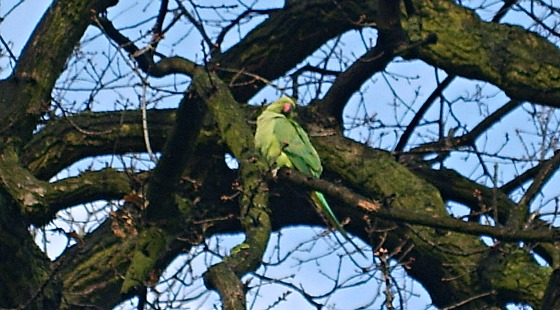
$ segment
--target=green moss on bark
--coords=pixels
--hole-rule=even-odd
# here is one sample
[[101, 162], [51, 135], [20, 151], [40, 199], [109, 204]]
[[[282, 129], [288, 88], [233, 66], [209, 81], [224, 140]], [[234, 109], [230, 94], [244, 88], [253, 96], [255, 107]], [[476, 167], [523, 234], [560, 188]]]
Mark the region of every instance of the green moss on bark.
[[142, 286], [146, 285], [150, 278], [150, 274], [155, 271], [155, 267], [158, 261], [164, 253], [169, 241], [169, 235], [159, 228], [153, 227], [149, 227], [142, 232], [140, 238], [141, 241], [137, 243], [134, 249], [131, 253], [132, 260], [131, 261], [123, 281], [121, 291], [122, 294], [128, 295], [136, 291]]
[[558, 107], [560, 100], [560, 68], [557, 63], [560, 57], [559, 48], [537, 34], [516, 26], [484, 22], [473, 12], [450, 1], [440, 0], [431, 1], [413, 1], [418, 9], [418, 13], [403, 20], [403, 26], [409, 37], [414, 40], [422, 40], [434, 33], [437, 37], [437, 43], [424, 45], [406, 56], [412, 58], [418, 58], [450, 73], [469, 78], [487, 81], [501, 88], [512, 98], [519, 98]]

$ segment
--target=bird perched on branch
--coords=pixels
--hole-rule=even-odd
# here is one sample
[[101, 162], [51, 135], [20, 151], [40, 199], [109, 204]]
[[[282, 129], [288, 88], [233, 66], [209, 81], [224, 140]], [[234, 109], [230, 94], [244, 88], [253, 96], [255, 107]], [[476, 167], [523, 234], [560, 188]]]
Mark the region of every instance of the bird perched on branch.
[[[276, 169], [283, 167], [290, 168], [319, 179], [323, 169], [319, 156], [317, 152], [311, 143], [307, 134], [304, 130], [294, 119], [294, 112], [296, 105], [294, 101], [287, 97], [282, 97], [267, 107], [260, 115], [257, 119], [257, 127], [255, 137], [255, 147], [266, 160], [270, 166]], [[351, 243], [361, 254], [365, 256], [361, 249], [353, 242], [332, 211], [323, 194], [317, 191], [310, 191], [310, 197], [313, 203], [324, 216], [332, 227], [339, 231], [347, 241]]]

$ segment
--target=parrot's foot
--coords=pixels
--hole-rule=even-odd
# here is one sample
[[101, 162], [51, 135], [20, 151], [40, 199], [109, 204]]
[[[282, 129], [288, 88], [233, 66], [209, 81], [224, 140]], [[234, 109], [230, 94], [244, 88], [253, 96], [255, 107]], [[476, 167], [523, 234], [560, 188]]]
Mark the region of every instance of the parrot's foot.
[[272, 173], [273, 178], [276, 178], [279, 170], [280, 170], [280, 167], [277, 167], [271, 170], [271, 175]]

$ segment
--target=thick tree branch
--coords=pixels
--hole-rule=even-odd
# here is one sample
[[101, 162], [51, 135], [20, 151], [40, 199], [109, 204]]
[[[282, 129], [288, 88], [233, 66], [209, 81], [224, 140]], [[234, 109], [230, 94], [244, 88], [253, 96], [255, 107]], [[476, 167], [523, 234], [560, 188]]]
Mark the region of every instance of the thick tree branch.
[[[132, 191], [131, 184], [131, 177], [124, 172], [120, 172], [110, 168], [97, 171], [86, 171], [75, 177], [66, 178], [50, 184], [50, 189], [45, 196], [46, 207], [37, 214], [27, 216], [33, 216], [33, 224], [37, 226], [41, 226], [45, 225], [53, 219], [57, 212], [63, 209], [81, 204], [98, 200], [108, 200], [123, 199], [124, 196]], [[43, 219], [39, 223], [38, 219]]]
[[0, 133], [8, 130], [13, 136], [23, 140], [27, 140], [35, 128], [40, 116], [48, 110], [52, 88], [64, 69], [67, 61], [89, 24], [92, 13], [102, 12], [118, 2], [113, 0], [98, 0], [94, 1], [82, 0], [60, 0], [53, 2], [35, 29], [22, 52], [11, 78], [0, 83], [0, 108], [3, 112], [0, 116]]
[[5, 152], [0, 158], [0, 181], [3, 187], [19, 205], [22, 214], [31, 225], [42, 226], [48, 224], [55, 216], [59, 210], [79, 204], [101, 199], [111, 200], [121, 198], [130, 191], [129, 179], [125, 174], [112, 169], [106, 169], [95, 172], [85, 172], [76, 177], [67, 178], [51, 184], [37, 179], [27, 170], [19, 165], [15, 156], [10, 156]]
[[11, 308], [55, 309], [60, 301], [60, 279], [52, 277], [52, 271], [50, 262], [45, 254], [39, 250], [28, 231], [28, 221], [21, 215], [23, 206], [35, 205], [40, 202], [41, 196], [44, 192], [44, 184], [33, 178], [29, 172], [19, 166], [14, 150], [5, 150], [0, 156], [0, 251], [3, 257], [0, 266], [0, 307]]
[[14, 150], [5, 150], [0, 156], [0, 186], [2, 190], [8, 193], [10, 197], [18, 206], [22, 214], [32, 215], [38, 213], [42, 213], [46, 204], [45, 201], [45, 196], [49, 191], [50, 188], [48, 183], [37, 179], [27, 170], [19, 165], [18, 158]]
[[[34, 135], [24, 148], [20, 161], [40, 179], [46, 180], [57, 174], [64, 168], [83, 158], [108, 154], [123, 154], [129, 152], [145, 152], [146, 148], [143, 139], [141, 112], [135, 111], [101, 112], [83, 112], [77, 115], [65, 117], [50, 121], [43, 129]], [[154, 150], [161, 151], [175, 120], [175, 110], [148, 110], [149, 130]]]
[[400, 1], [378, 1], [379, 7], [377, 27], [379, 33], [376, 46], [368, 51], [356, 61], [345, 71], [338, 75], [335, 81], [321, 102], [318, 108], [319, 112], [324, 114], [337, 120], [341, 126], [343, 122], [343, 111], [346, 104], [352, 95], [361, 88], [362, 84], [375, 73], [384, 70], [385, 68], [395, 55], [395, 51], [407, 44], [407, 40], [402, 29], [400, 19]]
[[542, 310], [554, 310], [560, 308], [560, 286], [557, 284], [560, 283], [560, 269], [555, 269], [550, 277], [544, 296], [543, 301]]
[[[241, 185], [242, 195], [240, 201], [240, 219], [246, 238], [242, 243], [233, 248], [229, 255], [221, 262], [209, 268], [204, 275], [206, 286], [219, 292], [225, 309], [242, 309], [246, 308], [245, 291], [241, 282], [241, 276], [254, 271], [259, 267], [271, 233], [270, 209], [268, 207], [268, 196], [261, 172], [267, 166], [261, 161], [255, 160], [256, 156], [254, 149], [253, 132], [246, 122], [243, 111], [234, 99], [227, 86], [214, 73], [203, 76], [194, 79], [195, 88], [204, 99], [216, 120], [222, 138], [232, 153], [239, 162], [240, 166]], [[214, 92], [207, 92], [213, 88]]]
[[190, 89], [181, 101], [177, 112], [176, 121], [163, 150], [161, 157], [156, 166], [150, 179], [150, 184], [147, 196], [150, 205], [147, 215], [149, 219], [154, 220], [168, 217], [171, 214], [175, 214], [178, 212], [175, 197], [178, 185], [185, 168], [195, 149], [196, 143], [202, 128], [207, 109], [200, 97]]
[[336, 119], [338, 124], [342, 124], [343, 110], [351, 96], [375, 73], [384, 70], [388, 63], [393, 59], [394, 55], [384, 45], [379, 45], [371, 49], [363, 55], [345, 71], [338, 74], [336, 80], [322, 100], [318, 104], [318, 111], [322, 114]]
[[[418, 217], [412, 215], [418, 212], [421, 219], [438, 222], [442, 219], [449, 219], [445, 226], [451, 226], [458, 221], [449, 217], [439, 192], [427, 182], [416, 177], [409, 171], [395, 162], [388, 153], [377, 151], [337, 135], [314, 137], [313, 142], [318, 151], [326, 170], [324, 174], [325, 179], [343, 180], [343, 184], [359, 193], [368, 193], [368, 198], [393, 206], [388, 209], [388, 218], [406, 217], [411, 223], [417, 223]], [[350, 215], [352, 220], [347, 227], [349, 231], [367, 240], [377, 240], [383, 238], [385, 248], [397, 251], [403, 248], [403, 240], [407, 240], [406, 246], [410, 246], [413, 250], [400, 259], [406, 260], [411, 258], [415, 261], [409, 265], [408, 273], [422, 283], [431, 293], [432, 301], [439, 306], [451, 305], [466, 300], [475, 295], [489, 292], [487, 288], [475, 289], [478, 279], [474, 278], [475, 270], [464, 267], [471, 263], [483, 259], [488, 248], [479, 242], [479, 236], [449, 231], [442, 234], [441, 230], [423, 226], [401, 226], [391, 231], [391, 238], [386, 238], [361, 231], [365, 225], [357, 225], [362, 229], [356, 230], [354, 225], [365, 219], [354, 213], [356, 208], [345, 208], [345, 215]], [[460, 224], [467, 231], [467, 226], [488, 232], [492, 227], [473, 226]], [[426, 180], [448, 182], [446, 178], [439, 176], [429, 176]], [[381, 228], [394, 227], [383, 221], [375, 221], [377, 227]], [[485, 306], [486, 300], [474, 300], [471, 305]], [[496, 287], [496, 295], [507, 294], [507, 290]], [[535, 281], [542, 281], [542, 277], [527, 279], [527, 283]], [[506, 234], [506, 229], [496, 233], [501, 236]], [[339, 206], [334, 205], [335, 212], [341, 213]], [[425, 215], [438, 219], [428, 220]], [[538, 234], [544, 237], [545, 233], [541, 230]], [[448, 280], [460, 277], [461, 281]], [[377, 216], [369, 214], [366, 219]], [[527, 232], [516, 230], [523, 235]]]
[[560, 230], [554, 229], [514, 230], [508, 227], [483, 225], [472, 222], [467, 222], [448, 216], [395, 208], [390, 205], [390, 202], [382, 203], [369, 200], [362, 196], [351, 191], [345, 187], [319, 179], [315, 179], [293, 170], [283, 169], [277, 174], [283, 179], [288, 180], [294, 184], [320, 191], [338, 199], [348, 205], [348, 207], [359, 208], [361, 213], [369, 216], [392, 221], [402, 224], [411, 224], [443, 229], [456, 232], [469, 234], [474, 236], [478, 236], [482, 235], [492, 237], [499, 240], [506, 241], [547, 242], [551, 242], [560, 241]]
[[400, 1], [379, 1], [379, 10], [377, 28], [379, 33], [377, 42], [375, 47], [370, 49], [356, 61], [345, 71], [337, 75], [336, 80], [318, 106], [317, 110], [328, 117], [335, 119], [342, 125], [343, 119], [343, 111], [351, 96], [359, 90], [363, 84], [377, 72], [384, 70], [387, 65], [392, 61], [395, 56], [406, 53], [412, 49], [416, 49], [419, 45], [433, 44], [437, 39], [435, 35], [429, 34], [424, 38], [415, 42], [409, 42], [401, 26], [400, 17]]
[[[211, 62], [222, 80], [226, 81], [233, 86], [232, 91], [236, 100], [244, 103], [265, 86], [263, 80], [274, 80], [293, 68], [327, 41], [351, 29], [357, 29], [373, 22], [377, 16], [377, 1], [357, 2], [321, 0], [311, 2], [307, 1], [288, 3], [284, 9], [270, 12], [269, 18], [247, 34], [243, 40], [223, 53], [213, 58]], [[245, 72], [264, 78], [253, 82], [252, 76], [244, 75]], [[219, 70], [220, 66], [228, 69], [223, 71]]]
[[[175, 123], [158, 162], [147, 184], [146, 203], [145, 224], [139, 230], [140, 239], [135, 248], [120, 290], [123, 295], [131, 296], [144, 290], [143, 287], [157, 267], [167, 257], [165, 249], [170, 248], [175, 241], [175, 236], [187, 222], [192, 220], [194, 202], [189, 199], [184, 199], [179, 196], [180, 181], [190, 160], [194, 157], [196, 143], [203, 126], [203, 121], [208, 110], [202, 99], [197, 93], [197, 88], [192, 85], [182, 99], [177, 110]], [[196, 73], [192, 75], [195, 81], [206, 74], [203, 68], [197, 67]], [[203, 90], [211, 93], [215, 91], [210, 87]]]
[[[489, 188], [466, 178], [455, 171], [447, 169], [442, 169], [436, 170], [426, 167], [416, 166], [411, 168], [416, 174], [437, 187], [444, 199], [457, 202], [470, 208], [473, 214], [485, 214], [494, 218], [500, 225], [504, 225], [506, 221], [510, 216], [510, 212], [516, 207], [516, 203], [511, 200], [506, 193], [499, 189]], [[553, 265], [557, 263], [560, 252], [558, 248], [551, 245], [542, 244], [535, 247], [533, 250], [546, 260], [549, 265]], [[530, 227], [535, 227], [540, 229], [549, 227], [549, 224], [541, 220], [533, 219]], [[537, 166], [539, 171], [541, 166]], [[536, 174], [537, 169], [535, 169], [534, 174]]]
[[558, 47], [536, 34], [516, 26], [483, 22], [471, 11], [447, 0], [436, 0], [432, 1], [414, 1], [418, 10], [418, 15], [410, 16], [408, 20], [403, 21], [404, 29], [412, 40], [424, 37], [434, 32], [438, 38], [437, 44], [423, 46], [414, 53], [409, 54], [408, 57], [421, 59], [448, 72], [468, 78], [487, 81], [499, 87], [513, 99], [525, 100], [556, 107], [560, 107], [560, 67], [558, 61], [560, 54]]
[[[61, 269], [57, 274], [65, 282], [64, 299], [67, 304], [63, 304], [63, 309], [72, 309], [81, 305], [89, 305], [105, 309], [113, 308], [119, 303], [131, 297], [135, 290], [136, 285], [145, 286], [174, 259], [182, 253], [188, 252], [191, 246], [201, 243], [206, 238], [218, 233], [238, 233], [240, 229], [238, 219], [239, 209], [236, 200], [223, 200], [222, 197], [232, 195], [231, 185], [237, 176], [236, 172], [227, 168], [223, 159], [223, 147], [214, 141], [198, 145], [195, 155], [190, 160], [180, 183], [178, 200], [189, 201], [197, 201], [196, 206], [177, 216], [163, 219], [156, 226], [167, 227], [163, 232], [144, 233], [143, 223], [144, 215], [137, 204], [129, 203], [124, 205], [92, 233], [85, 236], [83, 244], [74, 246], [63, 253], [60, 259]], [[150, 246], [158, 241], [150, 238], [158, 236], [171, 241], [158, 255], [141, 255], [142, 246]], [[129, 294], [122, 295], [123, 287], [129, 287]], [[149, 277], [145, 279], [133, 278], [146, 276], [146, 272]], [[153, 256], [156, 260], [152, 261], [145, 259]], [[124, 286], [125, 274], [129, 280]], [[133, 268], [134, 263], [143, 263]]]
[[[420, 121], [431, 106], [436, 98], [440, 96], [447, 87], [456, 77], [456, 75], [448, 75], [436, 88], [425, 101], [419, 110], [415, 113], [414, 117], [400, 138], [394, 150], [396, 152], [402, 152], [404, 149], [411, 135], [418, 125]], [[482, 123], [477, 126], [475, 130], [470, 131], [469, 134], [460, 137], [464, 144], [474, 143], [474, 140], [485, 130], [491, 126], [500, 118], [511, 110], [513, 105], [517, 106], [520, 103], [517, 101], [512, 101], [501, 108], [492, 116], [485, 118]], [[507, 1], [494, 18], [492, 22], [498, 22], [506, 13], [509, 9], [516, 1]]]

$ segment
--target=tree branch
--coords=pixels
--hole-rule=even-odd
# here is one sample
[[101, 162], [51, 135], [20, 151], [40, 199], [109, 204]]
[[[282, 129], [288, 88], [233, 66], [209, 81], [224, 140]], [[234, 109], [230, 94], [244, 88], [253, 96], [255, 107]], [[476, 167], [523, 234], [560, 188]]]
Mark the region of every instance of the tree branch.
[[323, 99], [316, 103], [319, 113], [329, 117], [336, 119], [338, 124], [343, 124], [342, 120], [343, 116], [342, 112], [348, 101], [353, 94], [360, 89], [363, 83], [369, 79], [375, 73], [384, 70], [388, 63], [392, 60], [394, 56], [386, 46], [382, 46], [378, 42], [378, 46], [369, 50], [357, 60], [346, 70], [337, 75], [337, 78], [326, 94]]
[[403, 209], [391, 206], [389, 202], [385, 203], [381, 203], [369, 200], [362, 196], [351, 191], [347, 188], [319, 179], [315, 179], [293, 170], [287, 169], [281, 169], [278, 175], [283, 179], [288, 180], [294, 184], [298, 185], [302, 185], [308, 188], [320, 191], [331, 196], [339, 199], [350, 207], [359, 208], [361, 213], [374, 217], [399, 223], [425, 226], [478, 236], [482, 235], [492, 237], [504, 241], [549, 242], [560, 241], [560, 229], [544, 229], [522, 230], [514, 230], [508, 227], [483, 225], [472, 222], [467, 222], [448, 216]]
[[[216, 120], [222, 138], [240, 165], [241, 186], [240, 219], [246, 238], [242, 243], [233, 248], [229, 255], [219, 263], [210, 267], [203, 275], [207, 287], [218, 291], [222, 299], [224, 309], [242, 309], [246, 308], [245, 291], [241, 282], [241, 276], [254, 271], [259, 267], [271, 233], [270, 209], [268, 207], [268, 193], [261, 177], [266, 166], [263, 161], [257, 161], [253, 143], [254, 137], [252, 129], [248, 126], [245, 120], [245, 115], [240, 106], [234, 99], [227, 85], [219, 79], [216, 75], [208, 73], [208, 75], [199, 76], [193, 81], [199, 95], [203, 97]], [[215, 91], [208, 92], [209, 88]]]
[[458, 148], [462, 146], [473, 146], [477, 138], [484, 133], [491, 127], [516, 108], [522, 103], [517, 100], [510, 100], [504, 105], [485, 118], [469, 132], [459, 137], [446, 137], [441, 140], [424, 144], [412, 149], [408, 154], [421, 153], [426, 153], [442, 151], [447, 151]]
[[141, 70], [154, 77], [163, 77], [172, 74], [178, 74], [193, 75], [197, 69], [197, 65], [189, 60], [181, 57], [174, 57], [164, 58], [158, 62], [154, 62], [153, 58], [155, 46], [150, 45], [142, 49], [138, 48], [130, 39], [121, 34], [105, 16], [100, 16], [95, 19], [96, 24], [100, 30], [104, 33], [113, 41], [118, 44], [118, 48], [123, 48], [138, 64]]
[[[293, 68], [326, 42], [331, 39], [351, 29], [357, 29], [374, 22], [377, 15], [377, 2], [355, 2], [322, 0], [320, 1], [291, 3], [281, 10], [269, 12], [269, 18], [247, 34], [243, 40], [225, 52], [213, 58], [210, 63], [218, 69], [221, 65], [229, 71], [218, 71], [219, 77], [228, 83], [238, 85], [231, 90], [235, 99], [240, 102], [246, 102], [266, 85], [260, 80], [254, 81], [244, 76], [239, 76], [230, 71], [247, 72], [261, 77], [265, 80], [274, 80]], [[276, 65], [270, 67], [271, 62]]]
[[[421, 38], [435, 32], [438, 38], [438, 44], [423, 46], [406, 57], [418, 58], [446, 71], [450, 74], [456, 74], [467, 78], [487, 81], [501, 88], [510, 98], [530, 101], [556, 107], [560, 107], [560, 68], [557, 61], [560, 57], [559, 48], [536, 34], [516, 26], [483, 22], [471, 11], [451, 1], [439, 0], [430, 2], [415, 1], [418, 13], [402, 23], [410, 39]], [[532, 52], [526, 51], [529, 46]], [[421, 15], [421, 23], [418, 22]]]
[[542, 310], [552, 310], [560, 308], [560, 286], [557, 284], [560, 283], [560, 269], [555, 269], [552, 274], [549, 280], [548, 285], [545, 292], [543, 300]]
[[[339, 214], [351, 215], [352, 220], [348, 226], [348, 231], [374, 243], [381, 239], [385, 248], [392, 252], [400, 253], [404, 247], [412, 250], [402, 254], [401, 261], [412, 260], [407, 266], [407, 273], [415, 278], [430, 292], [434, 304], [443, 307], [487, 291], [483, 289], [472, 289], [479, 283], [472, 276], [477, 270], [468, 266], [483, 257], [488, 248], [480, 242], [479, 236], [465, 233], [471, 228], [481, 234], [491, 234], [501, 238], [511, 232], [498, 225], [497, 230], [490, 226], [474, 225], [459, 223], [459, 233], [449, 230], [459, 221], [450, 217], [438, 190], [428, 182], [450, 183], [446, 177], [435, 174], [425, 176], [427, 181], [421, 180], [395, 161], [388, 153], [375, 150], [338, 135], [312, 137], [312, 141], [320, 156], [325, 169], [323, 178], [335, 180], [343, 180], [343, 185], [362, 193], [368, 193], [368, 198], [392, 206], [386, 210], [385, 218], [395, 221], [405, 219], [415, 224], [411, 226], [389, 224], [376, 213], [363, 215], [355, 214], [356, 208], [344, 208], [344, 213], [338, 205], [333, 205], [333, 209]], [[553, 239], [558, 237], [557, 231], [552, 233], [539, 229], [526, 232], [514, 229], [518, 237], [538, 237]], [[443, 223], [444, 233], [441, 228], [434, 228], [420, 225], [431, 221]], [[472, 305], [483, 305], [488, 304], [483, 300], [477, 300]], [[356, 230], [353, 224], [361, 221], [366, 221]], [[368, 232], [363, 231], [364, 227], [375, 227]], [[507, 291], [498, 290], [497, 295], [507, 294]], [[472, 197], [474, 192], [466, 190]], [[382, 233], [390, 230], [387, 236]]]
[[45, 225], [53, 219], [58, 211], [73, 206], [98, 200], [104, 200], [123, 199], [124, 196], [132, 191], [130, 184], [131, 182], [130, 177], [124, 172], [120, 172], [110, 168], [97, 171], [86, 171], [81, 173], [77, 176], [64, 179], [50, 184], [50, 189], [45, 196], [46, 207], [37, 214], [27, 214], [33, 219], [32, 224], [39, 226]]
[[[175, 240], [175, 234], [182, 229], [183, 225], [192, 220], [194, 201], [180, 197], [179, 192], [181, 180], [190, 161], [194, 156], [196, 143], [203, 126], [203, 121], [207, 113], [207, 108], [202, 99], [197, 93], [196, 87], [192, 86], [183, 97], [176, 112], [176, 119], [171, 133], [163, 149], [161, 157], [153, 171], [147, 185], [144, 225], [139, 229], [140, 240], [136, 245], [121, 288], [121, 293], [127, 296], [131, 296], [143, 290], [143, 286], [157, 266], [166, 256], [165, 249], [171, 247]], [[205, 74], [204, 68], [198, 67], [193, 77], [194, 81]], [[204, 90], [213, 93], [213, 88], [208, 88]]]
[[[212, 235], [224, 233], [240, 233], [240, 227], [238, 219], [239, 207], [236, 200], [222, 200], [222, 196], [231, 195], [231, 185], [237, 177], [237, 172], [229, 169], [220, 155], [224, 152], [223, 147], [214, 141], [198, 145], [195, 155], [189, 161], [179, 186], [178, 199], [187, 202], [196, 201], [195, 207], [187, 208], [177, 216], [171, 216], [151, 225], [166, 228], [163, 232], [144, 233], [144, 211], [133, 203], [125, 203], [94, 231], [84, 237], [83, 245], [78, 244], [66, 250], [59, 259], [62, 269], [55, 275], [64, 279], [65, 287], [63, 309], [71, 309], [85, 305], [95, 306], [104, 309], [111, 309], [121, 302], [132, 297], [133, 293], [138, 292], [163, 270], [180, 254], [188, 253], [192, 246], [203, 242]], [[150, 245], [148, 238], [158, 236], [170, 241], [164, 249], [156, 255], [142, 255], [136, 252], [142, 252], [142, 246]], [[127, 285], [129, 289], [128, 294], [122, 295], [124, 286], [125, 275], [130, 279]], [[131, 267], [135, 262], [143, 263], [143, 268]], [[159, 243], [152, 238], [151, 243]], [[137, 284], [139, 291], [133, 290]], [[151, 262], [147, 257], [153, 257]]]
[[[22, 163], [40, 179], [46, 180], [57, 174], [64, 168], [83, 158], [107, 154], [123, 154], [129, 152], [146, 152], [143, 137], [141, 111], [98, 112], [83, 112], [77, 115], [52, 120], [25, 145], [20, 159]], [[160, 152], [175, 120], [175, 110], [149, 110], [148, 115], [150, 134], [155, 150]]]
[[0, 158], [0, 181], [4, 190], [8, 191], [14, 200], [18, 202], [23, 216], [33, 225], [40, 226], [48, 224], [55, 216], [59, 210], [79, 204], [101, 199], [116, 199], [121, 198], [130, 191], [129, 179], [125, 174], [112, 169], [105, 169], [100, 171], [84, 172], [78, 176], [69, 178], [50, 184], [35, 178], [29, 171], [19, 165], [15, 157], [4, 153]]
[[181, 101], [177, 110], [174, 126], [164, 146], [161, 157], [153, 171], [150, 181], [149, 189], [146, 195], [150, 205], [147, 211], [147, 215], [150, 220], [155, 220], [168, 217], [178, 212], [175, 197], [178, 185], [189, 159], [192, 158], [199, 135], [202, 129], [204, 119], [207, 112], [207, 108], [202, 100], [193, 90], [189, 90]]
[[64, 69], [67, 61], [88, 26], [92, 12], [102, 12], [118, 2], [111, 0], [98, 0], [94, 1], [84, 0], [60, 0], [54, 2], [44, 15], [27, 42], [22, 52], [11, 78], [0, 83], [0, 108], [3, 112], [0, 116], [0, 133], [9, 129], [12, 137], [18, 137], [23, 141], [29, 140], [39, 118], [48, 110], [51, 93], [56, 81]]
[[524, 205], [529, 205], [530, 203], [542, 188], [557, 170], [560, 165], [560, 151], [557, 150], [552, 158], [546, 160], [537, 173], [533, 179], [533, 181], [523, 196], [517, 204]]
[[413, 118], [401, 136], [394, 150], [396, 152], [402, 152], [404, 149], [413, 132], [416, 128], [425, 114], [432, 105], [435, 100], [440, 97], [443, 92], [448, 85], [453, 81], [456, 76], [452, 75], [448, 75], [436, 88], [425, 101], [420, 108], [415, 114]]

